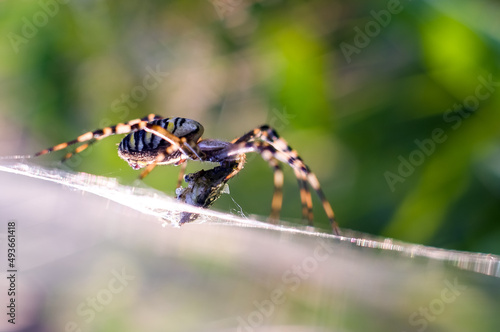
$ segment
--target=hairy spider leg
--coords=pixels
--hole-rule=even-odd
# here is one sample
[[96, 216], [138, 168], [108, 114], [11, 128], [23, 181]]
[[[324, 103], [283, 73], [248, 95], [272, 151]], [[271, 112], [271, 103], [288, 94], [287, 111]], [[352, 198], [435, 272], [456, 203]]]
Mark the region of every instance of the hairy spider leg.
[[[276, 149], [266, 142], [258, 141], [253, 141], [251, 142], [245, 142], [245, 145], [243, 149], [251, 149], [245, 152], [252, 152], [256, 150], [260, 153], [261, 157], [266, 161], [273, 170], [274, 188], [271, 206], [271, 212], [269, 218], [268, 218], [270, 222], [275, 224], [278, 222], [282, 205], [283, 195], [282, 190], [284, 177], [282, 169], [277, 159], [273, 157], [277, 153]], [[238, 169], [227, 177], [226, 178], [226, 182], [231, 177], [238, 173], [243, 167], [244, 160], [239, 165]], [[234, 144], [227, 147], [231, 150], [239, 150]], [[246, 155], [243, 153], [237, 153], [239, 158]]]
[[[266, 160], [273, 169], [274, 181], [274, 194], [273, 194], [271, 214], [269, 219], [272, 222], [279, 220], [279, 216], [281, 211], [283, 198], [282, 189], [284, 181], [284, 177], [282, 169], [277, 158], [272, 157], [273, 156], [281, 153], [276, 150], [271, 146], [266, 143], [264, 143], [270, 147], [264, 151], [260, 150], [261, 156]], [[307, 185], [307, 181], [301, 172], [294, 168], [293, 168], [296, 178], [297, 178], [300, 192], [300, 196], [302, 208], [302, 215], [303, 219], [308, 221], [308, 225], [312, 226], [313, 222], [312, 203], [311, 194]], [[268, 160], [266, 155], [266, 151], [271, 151], [272, 155], [271, 155], [272, 158]]]
[[267, 125], [263, 125], [255, 129], [232, 141], [233, 145], [231, 149], [232, 152], [228, 151], [228, 157], [232, 154], [244, 152], [247, 149], [251, 149], [256, 143], [255, 139], [259, 139], [271, 145], [276, 151], [274, 157], [279, 160], [288, 164], [293, 168], [301, 186], [301, 198], [303, 206], [305, 205], [308, 210], [307, 216], [310, 223], [313, 217], [312, 210], [312, 199], [306, 184], [301, 184], [307, 181], [316, 192], [322, 204], [324, 210], [331, 224], [334, 233], [339, 235], [338, 227], [335, 221], [335, 217], [334, 212], [331, 206], [323, 192], [316, 176], [303, 161], [295, 150], [292, 149], [285, 140], [278, 135], [276, 131]]
[[271, 211], [270, 215], [268, 219], [270, 223], [276, 224], [279, 219], [282, 206], [283, 196], [283, 192], [282, 190], [284, 181], [284, 177], [283, 172], [278, 160], [273, 156], [276, 152], [274, 148], [266, 143], [262, 142], [262, 146], [259, 151], [263, 159], [267, 161], [270, 166], [273, 170], [273, 178], [274, 188], [272, 200], [271, 205]]
[[186, 172], [187, 163], [183, 163], [180, 165], [180, 169], [177, 181], [176, 188], [180, 188], [182, 186], [182, 182], [184, 178], [185, 170]]
[[[267, 143], [261, 142], [265, 147], [265, 149], [259, 147], [259, 152], [264, 160], [268, 161], [269, 165], [273, 168], [274, 182], [274, 190], [271, 213], [269, 220], [274, 223], [279, 219], [283, 199], [282, 190], [284, 179], [283, 172], [277, 158], [273, 157], [280, 153], [273, 147]], [[303, 219], [308, 220], [308, 224], [312, 227], [313, 223], [312, 202], [310, 191], [307, 185], [307, 181], [303, 174], [295, 168], [293, 169], [299, 185]], [[258, 144], [258, 141], [254, 142]]]
[[313, 221], [314, 217], [312, 207], [312, 197], [307, 183], [307, 179], [304, 173], [295, 168], [293, 168], [296, 177], [298, 181], [300, 195], [302, 208], [302, 215], [304, 219], [308, 221], [308, 226], [313, 226]]
[[[288, 161], [288, 155], [282, 152], [277, 150], [267, 142], [251, 140], [247, 142], [241, 142], [232, 146], [230, 150], [226, 151], [224, 157], [228, 157], [233, 155], [235, 150], [238, 153], [242, 153], [259, 152], [264, 160], [266, 160], [273, 169], [274, 177], [274, 190], [271, 214], [269, 218], [271, 222], [276, 223], [279, 219], [279, 215], [281, 210], [282, 202], [283, 173], [278, 161], [280, 160], [284, 162]], [[308, 221], [309, 226], [313, 224], [312, 202], [311, 195], [307, 182], [307, 176], [298, 169], [297, 168], [293, 168], [299, 184], [303, 218]]]
[[[225, 177], [224, 182], [228, 183], [228, 181], [242, 170], [246, 161], [246, 155], [243, 153], [239, 154], [237, 154], [237, 158], [232, 159], [232, 158], [229, 160], [231, 165], [231, 172], [228, 173]], [[221, 166], [226, 166], [228, 165], [228, 161], [224, 161], [220, 162]]]
[[116, 134], [126, 134], [145, 127], [148, 122], [155, 120], [162, 119], [162, 117], [154, 114], [150, 114], [144, 118], [131, 120], [126, 123], [120, 123], [116, 125], [107, 127], [86, 133], [79, 136], [74, 140], [59, 144], [41, 151], [35, 154], [35, 157], [40, 156], [55, 151], [63, 150], [69, 146], [79, 143], [86, 143], [81, 145], [72, 152], [66, 154], [62, 160], [63, 161], [68, 159], [73, 155], [83, 151], [96, 141], [110, 136]]
[[[307, 185], [307, 174], [303, 170], [304, 168], [308, 169], [299, 156], [296, 151], [291, 148], [284, 139], [280, 138], [278, 134], [273, 129], [266, 125], [265, 125], [251, 131], [244, 135], [232, 141], [233, 144], [248, 145], [244, 142], [254, 142], [255, 139], [260, 139], [273, 145], [273, 146], [278, 145], [275, 149], [274, 154], [279, 155], [278, 151], [281, 152], [282, 156], [280, 160], [290, 165], [293, 169], [299, 184], [302, 209], [302, 215], [305, 220], [307, 220], [309, 225], [313, 224], [312, 200], [310, 191]], [[296, 167], [295, 163], [301, 163], [300, 167]], [[299, 161], [291, 161], [294, 158]], [[281, 150], [276, 150], [279, 146]]]
[[201, 150], [205, 152], [207, 161], [219, 162], [222, 165], [231, 159], [232, 163], [232, 171], [227, 174], [224, 180], [226, 182], [237, 174], [243, 167], [246, 160], [245, 153], [257, 151], [261, 156], [270, 166], [273, 170], [274, 182], [274, 189], [271, 207], [271, 213], [269, 219], [270, 222], [275, 223], [278, 221], [282, 205], [283, 172], [278, 160], [273, 156], [277, 153], [276, 149], [266, 142], [260, 141], [244, 142], [249, 145], [240, 149], [231, 143], [215, 140], [204, 140], [200, 142]]

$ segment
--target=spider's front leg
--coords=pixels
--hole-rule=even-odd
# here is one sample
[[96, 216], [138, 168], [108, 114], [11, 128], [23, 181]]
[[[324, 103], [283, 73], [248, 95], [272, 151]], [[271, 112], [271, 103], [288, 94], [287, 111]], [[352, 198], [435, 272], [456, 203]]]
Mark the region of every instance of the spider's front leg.
[[[227, 157], [231, 157], [232, 155], [250, 152], [259, 152], [264, 159], [269, 162], [274, 169], [273, 160], [278, 160], [288, 164], [293, 168], [299, 183], [304, 217], [311, 225], [313, 220], [312, 204], [312, 200], [308, 184], [314, 189], [322, 203], [323, 208], [331, 223], [332, 229], [335, 234], [339, 234], [338, 227], [335, 221], [335, 216], [332, 208], [325, 196], [323, 192], [316, 176], [303, 161], [295, 150], [291, 148], [285, 140], [279, 136], [275, 130], [267, 125], [263, 125], [232, 141], [231, 147], [224, 152]], [[281, 208], [281, 204], [275, 204], [271, 215], [279, 215], [279, 208]], [[275, 174], [275, 187], [281, 187], [276, 184], [276, 171]]]
[[67, 142], [61, 143], [41, 151], [33, 155], [36, 157], [55, 151], [63, 150], [72, 145], [83, 143], [83, 144], [79, 146], [72, 152], [67, 153], [64, 157], [63, 161], [67, 160], [75, 154], [78, 154], [86, 149], [97, 140], [101, 140], [115, 134], [126, 134], [137, 130], [146, 126], [147, 123], [152, 121], [162, 119], [162, 117], [154, 114], [150, 114], [144, 118], [131, 120], [126, 123], [120, 123], [116, 125], [107, 127], [86, 133], [79, 136], [75, 139]]

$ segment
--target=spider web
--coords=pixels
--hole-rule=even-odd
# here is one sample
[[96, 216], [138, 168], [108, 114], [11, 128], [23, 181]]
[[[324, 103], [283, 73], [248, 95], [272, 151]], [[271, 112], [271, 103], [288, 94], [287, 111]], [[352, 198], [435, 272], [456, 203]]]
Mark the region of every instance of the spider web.
[[20, 158], [9, 157], [0, 159], [0, 171], [56, 183], [86, 193], [90, 193], [133, 209], [145, 214], [153, 216], [164, 226], [170, 225], [175, 227], [179, 227], [180, 214], [185, 212], [198, 214], [199, 218], [191, 223], [196, 224], [203, 223], [225, 225], [232, 227], [250, 227], [264, 229], [270, 231], [293, 234], [298, 234], [327, 239], [334, 241], [347, 242], [359, 247], [371, 248], [385, 252], [392, 252], [413, 258], [419, 257], [447, 263], [462, 269], [493, 276], [500, 277], [500, 256], [490, 254], [463, 252], [407, 243], [387, 238], [377, 237], [367, 234], [341, 229], [342, 235], [338, 236], [322, 232], [312, 227], [299, 227], [284, 223], [277, 225], [267, 223], [257, 217], [247, 218], [232, 214], [199, 208], [180, 202], [161, 192], [148, 187], [142, 181], [135, 186], [128, 186], [120, 184], [115, 178], [104, 177], [81, 172], [71, 172], [57, 168], [47, 168], [27, 161], [7, 160]]

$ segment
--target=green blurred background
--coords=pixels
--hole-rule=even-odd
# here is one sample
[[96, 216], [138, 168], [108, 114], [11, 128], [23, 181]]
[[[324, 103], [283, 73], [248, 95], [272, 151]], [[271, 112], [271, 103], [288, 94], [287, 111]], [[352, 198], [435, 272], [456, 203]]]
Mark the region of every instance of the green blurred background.
[[[205, 126], [205, 137], [230, 140], [261, 124], [269, 123], [296, 149], [318, 177], [342, 227], [418, 243], [453, 249], [500, 253], [500, 81], [499, 4], [494, 1], [257, 1], [61, 1], [0, 1], [0, 155], [29, 154], [75, 137], [85, 132], [152, 113], [196, 119]], [[268, 215], [272, 193], [272, 172], [260, 158], [250, 157], [246, 168], [230, 184], [231, 195], [223, 195], [214, 208], [236, 213]], [[65, 164], [73, 170], [119, 178], [125, 183], [131, 183], [139, 176], [115, 154], [119, 136], [102, 141]], [[283, 219], [301, 223], [298, 189], [292, 170], [287, 167]], [[155, 170], [144, 182], [173, 195], [178, 168], [164, 167]], [[327, 228], [328, 221], [315, 197], [315, 215], [318, 226]], [[60, 159], [61, 153], [40, 158], [42, 164]], [[201, 166], [191, 163], [189, 171]]]

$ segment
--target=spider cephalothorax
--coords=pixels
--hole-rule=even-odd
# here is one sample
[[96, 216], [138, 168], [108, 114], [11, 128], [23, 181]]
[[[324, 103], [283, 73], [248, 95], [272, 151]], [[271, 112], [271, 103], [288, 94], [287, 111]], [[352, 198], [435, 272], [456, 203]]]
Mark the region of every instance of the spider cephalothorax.
[[[36, 154], [36, 156], [63, 149], [73, 144], [82, 143], [73, 153], [66, 154], [65, 159], [84, 150], [92, 143], [114, 134], [127, 134], [118, 146], [118, 154], [134, 169], [146, 168], [141, 173], [142, 179], [157, 165], [184, 165], [187, 160], [216, 162], [220, 165], [208, 171], [203, 170], [186, 176], [187, 187], [179, 191], [177, 199], [189, 204], [202, 207], [209, 207], [221, 194], [226, 183], [242, 169], [245, 162], [246, 153], [257, 152], [267, 161], [274, 171], [274, 190], [270, 220], [278, 221], [282, 203], [283, 174], [279, 161], [287, 163], [292, 167], [299, 182], [303, 216], [312, 225], [313, 217], [311, 196], [308, 184], [315, 190], [321, 201], [326, 214], [330, 220], [334, 233], [338, 234], [333, 211], [322, 191], [318, 180], [294, 150], [273, 129], [266, 125], [261, 126], [230, 142], [212, 139], [201, 139], [204, 130], [201, 124], [193, 120], [179, 117], [164, 118], [151, 114], [146, 117], [119, 124], [83, 134], [74, 140], [51, 147]], [[182, 216], [181, 223], [193, 220], [196, 216], [189, 214]], [[181, 179], [184, 171], [183, 167], [179, 179]]]

